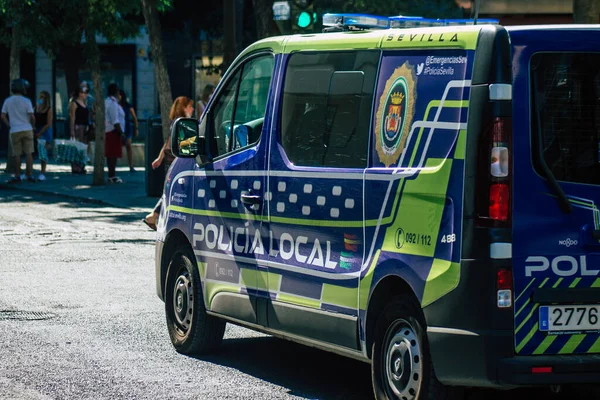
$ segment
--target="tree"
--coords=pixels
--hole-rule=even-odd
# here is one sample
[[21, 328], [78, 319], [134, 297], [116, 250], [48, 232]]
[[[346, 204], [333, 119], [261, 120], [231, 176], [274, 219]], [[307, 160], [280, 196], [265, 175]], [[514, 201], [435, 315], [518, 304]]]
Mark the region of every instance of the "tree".
[[[155, 78], [158, 90], [160, 107], [163, 137], [164, 142], [168, 139], [170, 132], [170, 122], [168, 117], [173, 100], [167, 67], [166, 59], [163, 47], [161, 28], [158, 15], [158, 0], [141, 0], [143, 13], [149, 37], [155, 73]], [[165, 0], [161, 0], [161, 7], [167, 7], [170, 3]]]
[[273, 1], [267, 0], [252, 0], [256, 24], [256, 31], [258, 39], [266, 38], [273, 34], [272, 26], [273, 20], [273, 11], [272, 9]]
[[573, 0], [573, 21], [576, 23], [591, 24], [595, 24], [600, 22], [600, 0]]

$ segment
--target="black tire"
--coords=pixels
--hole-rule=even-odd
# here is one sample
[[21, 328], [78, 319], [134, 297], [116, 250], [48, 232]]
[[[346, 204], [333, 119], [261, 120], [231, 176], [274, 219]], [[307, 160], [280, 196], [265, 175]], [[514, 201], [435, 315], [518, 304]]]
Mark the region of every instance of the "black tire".
[[423, 314], [417, 302], [410, 295], [401, 295], [396, 297], [385, 306], [376, 323], [374, 340], [372, 350], [372, 377], [374, 393], [377, 400], [447, 400], [460, 398], [461, 391], [446, 387], [437, 380], [430, 357]]
[[206, 311], [198, 268], [193, 253], [186, 247], [181, 247], [174, 252], [171, 259], [166, 280], [165, 293], [165, 310], [167, 326], [171, 341], [177, 352], [188, 355], [209, 353], [217, 349], [221, 344], [227, 322], [218, 318], [207, 315]]

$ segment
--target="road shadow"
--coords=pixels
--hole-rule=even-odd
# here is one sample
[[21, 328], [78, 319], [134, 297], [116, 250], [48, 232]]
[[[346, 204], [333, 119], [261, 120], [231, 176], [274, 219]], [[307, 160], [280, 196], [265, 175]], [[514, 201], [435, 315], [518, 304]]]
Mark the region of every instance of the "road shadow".
[[[281, 387], [287, 388], [288, 394], [310, 399], [331, 400], [350, 399], [370, 400], [374, 398], [372, 390], [370, 365], [331, 353], [270, 336], [258, 337], [224, 339], [222, 346], [218, 353], [196, 358], [200, 360], [236, 369], [242, 372]], [[504, 390], [480, 389], [466, 388], [463, 394], [463, 400], [540, 399], [600, 399], [600, 387], [589, 385], [571, 385], [563, 387], [561, 393], [555, 394], [545, 387]]]
[[79, 209], [85, 211], [85, 215], [72, 217], [54, 218], [58, 221], [67, 221], [84, 220], [91, 221], [95, 220], [109, 223], [126, 224], [139, 222], [141, 227], [143, 225], [141, 221], [147, 212], [124, 208], [109, 206], [98, 202], [82, 200], [75, 198], [65, 198], [61, 196], [53, 194], [44, 194], [29, 192], [5, 190], [0, 188], [0, 204], [16, 202], [47, 205], [51, 205], [66, 209], [75, 210]]
[[198, 359], [233, 368], [262, 380], [287, 388], [288, 394], [313, 399], [331, 400], [346, 399], [372, 399], [373, 395], [370, 378], [370, 368], [368, 364], [302, 345], [269, 336], [265, 337], [225, 339], [220, 350], [217, 354], [200, 357]]

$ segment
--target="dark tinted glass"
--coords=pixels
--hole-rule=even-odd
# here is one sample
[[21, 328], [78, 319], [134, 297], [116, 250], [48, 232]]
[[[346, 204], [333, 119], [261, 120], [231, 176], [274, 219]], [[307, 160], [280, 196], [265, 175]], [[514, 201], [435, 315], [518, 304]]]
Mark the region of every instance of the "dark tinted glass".
[[322, 166], [344, 168], [364, 168], [367, 164], [368, 141], [373, 94], [379, 57], [379, 51], [350, 51], [348, 52], [332, 52], [298, 53], [292, 55], [287, 66], [284, 89], [282, 113], [281, 142], [288, 158], [293, 164], [301, 166]]
[[[535, 146], [543, 145], [543, 153], [545, 161], [557, 180], [584, 183], [600, 184], [599, 144], [600, 120], [600, 54], [586, 53], [540, 53], [533, 56], [531, 62], [532, 115], [533, 141]], [[541, 128], [542, 144], [537, 139], [537, 134]], [[534, 147], [534, 160], [537, 152]]]

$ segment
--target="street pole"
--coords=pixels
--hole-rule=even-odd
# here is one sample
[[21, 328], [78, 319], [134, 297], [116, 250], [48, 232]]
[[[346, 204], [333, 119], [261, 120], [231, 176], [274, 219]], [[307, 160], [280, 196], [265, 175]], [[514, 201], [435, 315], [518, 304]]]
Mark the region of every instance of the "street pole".
[[236, 37], [237, 35], [236, 0], [223, 0], [224, 22], [224, 48], [223, 71], [226, 71], [229, 66], [231, 65], [237, 54]]

